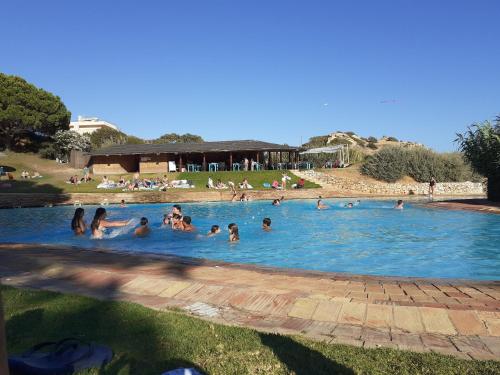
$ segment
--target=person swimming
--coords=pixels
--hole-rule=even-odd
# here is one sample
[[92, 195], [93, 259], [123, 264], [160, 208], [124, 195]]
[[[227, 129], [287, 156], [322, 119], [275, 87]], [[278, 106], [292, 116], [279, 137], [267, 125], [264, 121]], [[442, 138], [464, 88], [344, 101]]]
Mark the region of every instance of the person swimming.
[[229, 235], [229, 242], [235, 242], [239, 241], [239, 232], [237, 224], [233, 223], [232, 223], [228, 225]]
[[394, 209], [396, 209], [403, 210], [404, 206], [404, 204], [403, 200], [398, 200], [396, 206], [395, 204]]
[[130, 222], [125, 220], [121, 221], [107, 221], [106, 218], [107, 213], [104, 207], [97, 208], [93, 219], [91, 225], [91, 229], [92, 237], [96, 239], [101, 239], [103, 236], [103, 232], [105, 228], [112, 227], [120, 227], [125, 226]]
[[354, 204], [351, 202], [349, 202], [349, 203], [344, 206], [344, 207], [349, 208], [353, 208]]
[[148, 235], [151, 231], [148, 225], [148, 220], [146, 217], [142, 217], [140, 221], [140, 226], [134, 230], [134, 235], [138, 237], [143, 237]]
[[273, 206], [279, 206], [280, 204], [280, 199], [274, 199], [272, 203]]
[[124, 199], [122, 199], [120, 203], [120, 207], [123, 208], [127, 207]]
[[196, 228], [192, 225], [192, 221], [190, 216], [184, 216], [181, 222], [182, 228], [181, 230], [185, 232], [191, 232], [195, 231]]
[[74, 216], [71, 222], [71, 228], [73, 231], [75, 235], [79, 236], [84, 234], [86, 230], [86, 224], [83, 218], [84, 216], [84, 209], [80, 207], [75, 210]]
[[321, 196], [320, 196], [317, 202], [317, 204], [316, 208], [319, 210], [329, 209], [328, 208], [328, 206], [324, 204], [323, 205], [322, 198]]
[[210, 237], [214, 236], [219, 233], [221, 232], [219, 225], [212, 225], [211, 229], [208, 233], [207, 236]]
[[262, 229], [265, 231], [271, 231], [271, 219], [269, 218], [264, 218], [263, 220]]

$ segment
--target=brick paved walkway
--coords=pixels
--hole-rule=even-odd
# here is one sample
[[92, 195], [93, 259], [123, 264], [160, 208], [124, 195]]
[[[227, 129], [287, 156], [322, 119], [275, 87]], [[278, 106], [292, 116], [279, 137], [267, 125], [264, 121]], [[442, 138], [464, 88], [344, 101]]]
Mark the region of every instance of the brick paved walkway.
[[0, 245], [0, 275], [4, 284], [74, 293], [101, 298], [132, 301], [156, 309], [179, 308], [220, 323], [251, 327], [260, 330], [282, 333], [302, 334], [319, 340], [368, 347], [383, 346], [415, 351], [433, 351], [463, 358], [486, 359], [500, 359], [500, 281], [484, 282], [378, 277], [275, 269], [173, 257], [143, 256], [38, 245], [5, 245]]

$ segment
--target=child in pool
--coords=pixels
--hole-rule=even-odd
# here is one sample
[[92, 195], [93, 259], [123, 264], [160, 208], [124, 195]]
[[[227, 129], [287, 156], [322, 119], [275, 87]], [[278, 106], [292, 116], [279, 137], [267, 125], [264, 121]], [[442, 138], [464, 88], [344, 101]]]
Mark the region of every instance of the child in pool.
[[134, 230], [134, 235], [138, 237], [142, 237], [146, 236], [150, 233], [150, 229], [148, 225], [148, 220], [146, 217], [142, 217], [140, 221], [140, 226]]
[[263, 220], [262, 229], [267, 232], [271, 231], [271, 219], [269, 218], [264, 218]]
[[318, 198], [317, 205], [317, 209], [320, 210], [328, 209], [328, 206], [324, 204], [323, 203], [321, 198], [321, 196], [319, 200]]
[[219, 225], [212, 225], [211, 229], [208, 233], [207, 236], [210, 237], [214, 236], [219, 233], [221, 232]]
[[182, 228], [181, 230], [185, 232], [194, 232], [196, 228], [191, 224], [191, 217], [189, 216], [184, 216], [181, 222]]

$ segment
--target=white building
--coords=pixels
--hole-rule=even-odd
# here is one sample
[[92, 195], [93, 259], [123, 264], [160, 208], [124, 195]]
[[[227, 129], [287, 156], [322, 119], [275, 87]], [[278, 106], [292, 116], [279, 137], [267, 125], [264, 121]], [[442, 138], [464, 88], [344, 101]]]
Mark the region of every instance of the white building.
[[119, 128], [115, 125], [106, 121], [100, 119], [96, 117], [88, 117], [78, 116], [78, 121], [70, 121], [69, 129], [75, 131], [80, 134], [90, 134], [99, 129], [106, 127], [119, 131]]

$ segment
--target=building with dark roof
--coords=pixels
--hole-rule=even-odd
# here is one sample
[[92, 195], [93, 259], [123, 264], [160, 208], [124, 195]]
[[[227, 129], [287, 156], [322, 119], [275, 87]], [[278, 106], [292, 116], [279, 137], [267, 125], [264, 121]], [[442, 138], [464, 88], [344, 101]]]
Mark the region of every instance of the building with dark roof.
[[116, 145], [100, 149], [91, 153], [90, 163], [95, 174], [116, 174], [140, 172], [145, 173], [163, 173], [168, 171], [223, 170], [241, 170], [245, 169], [244, 159], [248, 161], [247, 168], [271, 169], [278, 163], [298, 161], [298, 152], [300, 148], [253, 140], [242, 140], [240, 141], [229, 141], [194, 143], [139, 144], [135, 145]]

